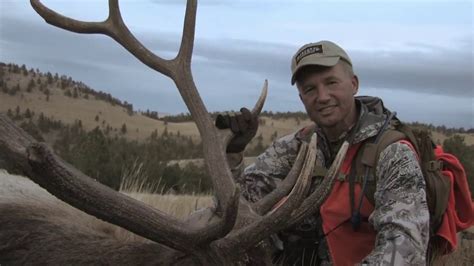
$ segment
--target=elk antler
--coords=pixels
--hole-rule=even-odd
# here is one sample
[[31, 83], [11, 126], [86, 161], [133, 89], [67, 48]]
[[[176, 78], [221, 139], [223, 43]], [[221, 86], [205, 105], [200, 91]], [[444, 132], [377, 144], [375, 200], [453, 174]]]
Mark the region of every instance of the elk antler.
[[265, 215], [260, 220], [238, 230], [232, 231], [229, 235], [222, 239], [217, 240], [213, 243], [218, 247], [228, 251], [237, 250], [237, 247], [243, 248], [252, 246], [259, 242], [273, 233], [280, 231], [288, 226], [295, 208], [299, 206], [308, 193], [310, 186], [310, 180], [315, 165], [316, 153], [316, 145], [317, 137], [314, 133], [309, 144], [304, 143], [302, 144], [295, 164], [299, 164], [303, 163], [295, 184], [288, 196], [283, 203]]
[[328, 171], [327, 175], [311, 195], [305, 199], [301, 206], [293, 212], [291, 220], [288, 225], [294, 225], [302, 221], [306, 217], [310, 214], [314, 214], [320, 207], [324, 202], [331, 191], [346, 155], [349, 147], [349, 141], [344, 141], [339, 150], [329, 170]]
[[0, 156], [14, 172], [21, 168], [22, 173], [28, 176], [34, 181], [60, 199], [92, 215], [120, 226], [149, 239], [169, 246], [178, 250], [187, 251], [193, 250], [199, 243], [213, 240], [208, 237], [208, 233], [216, 235], [216, 223], [212, 223], [204, 228], [194, 228], [170, 216], [143, 203], [115, 191], [101, 184], [82, 173], [53, 154], [47, 146], [37, 142], [8, 118], [0, 113], [0, 148], [2, 152]]
[[252, 204], [252, 209], [260, 215], [267, 213], [279, 201], [289, 193], [295, 184], [298, 179], [299, 175], [298, 175], [302, 168], [305, 161], [304, 149], [306, 149], [307, 143], [303, 142], [301, 145], [300, 150], [291, 169], [288, 174], [282, 182], [278, 185], [279, 186], [263, 198], [256, 202]]
[[[233, 180], [226, 158], [225, 149], [232, 137], [232, 132], [216, 129], [194, 83], [191, 70], [191, 60], [193, 48], [197, 4], [195, 0], [188, 0], [180, 49], [176, 57], [170, 60], [166, 60], [154, 54], [138, 41], [123, 22], [117, 0], [109, 0], [109, 14], [107, 20], [100, 22], [88, 22], [75, 20], [61, 15], [46, 7], [38, 0], [30, 0], [33, 7], [49, 24], [77, 33], [95, 33], [107, 35], [119, 43], [139, 60], [151, 68], [169, 77], [173, 80], [196, 123], [202, 139], [205, 164], [212, 181], [217, 200], [216, 213], [218, 220], [201, 227], [184, 223], [146, 205], [114, 191], [98, 183], [72, 167], [53, 154], [45, 145], [36, 143], [27, 138], [20, 138], [18, 147], [8, 146], [9, 150], [19, 154], [28, 164], [25, 169], [33, 180], [62, 200], [88, 213], [124, 228], [139, 235], [189, 254], [196, 254], [196, 247], [201, 248], [206, 244], [211, 244], [213, 250], [227, 253], [238, 246], [243, 250], [257, 243], [270, 234], [282, 229], [295, 220], [293, 211], [303, 200], [309, 189], [309, 179], [314, 165], [316, 144], [315, 135], [309, 145], [303, 144], [294, 167], [291, 171], [284, 186], [280, 187], [261, 202], [254, 205], [260, 214], [267, 212], [281, 196], [286, 194], [293, 187], [286, 200], [277, 208], [251, 222], [242, 228], [229, 233], [235, 224], [239, 202], [239, 191]], [[258, 115], [262, 109], [267, 92], [268, 84], [266, 80], [260, 97], [252, 111], [253, 115]], [[2, 123], [12, 123], [0, 117], [0, 145], [10, 138], [9, 133], [3, 133]], [[297, 209], [298, 217], [302, 215], [304, 210], [309, 209], [310, 202], [305, 199], [303, 207]], [[313, 193], [310, 197], [320, 205], [322, 201]], [[244, 202], [242, 206], [249, 206]]]
[[[123, 22], [117, 0], [109, 0], [109, 16], [104, 22], [87, 22], [75, 20], [61, 15], [46, 7], [38, 0], [31, 0], [31, 4], [37, 13], [44, 18], [47, 23], [77, 33], [98, 33], [106, 35], [115, 40], [142, 62], [151, 68], [169, 77], [173, 80], [196, 123], [202, 139], [206, 167], [211, 177], [217, 200], [216, 214], [221, 218], [216, 223], [208, 225], [204, 228], [190, 228], [173, 221], [178, 226], [168, 229], [154, 228], [158, 235], [169, 235], [169, 237], [156, 238], [152, 239], [179, 250], [190, 251], [192, 246], [224, 236], [231, 230], [235, 222], [239, 195], [238, 188], [234, 183], [230, 169], [225, 158], [225, 149], [227, 142], [230, 138], [228, 134], [223, 137], [214, 126], [212, 121], [200, 97], [193, 80], [191, 69], [191, 60], [193, 48], [196, 12], [197, 6], [196, 0], [191, 0], [187, 2], [183, 34], [180, 48], [178, 54], [174, 59], [166, 60], [156, 55], [145, 47], [136, 39]], [[139, 228], [135, 226], [141, 224], [138, 217], [123, 217], [123, 219], [136, 220], [125, 223], [118, 224], [129, 230], [145, 237], [150, 238], [149, 234], [142, 234], [146, 230], [153, 230], [149, 228]], [[97, 213], [101, 210], [92, 210], [96, 207], [76, 201], [70, 204], [89, 213]], [[263, 105], [266, 91], [265, 86], [261, 97], [253, 111], [259, 112]], [[95, 198], [95, 202], [102, 202], [106, 200], [98, 196], [88, 195]], [[116, 221], [104, 215], [103, 219], [116, 224]], [[37, 155], [46, 154], [34, 148]], [[155, 213], [161, 219], [165, 219], [163, 214]], [[129, 201], [131, 207], [138, 203]], [[75, 197], [83, 194], [76, 193]], [[46, 160], [45, 163], [54, 161]]]

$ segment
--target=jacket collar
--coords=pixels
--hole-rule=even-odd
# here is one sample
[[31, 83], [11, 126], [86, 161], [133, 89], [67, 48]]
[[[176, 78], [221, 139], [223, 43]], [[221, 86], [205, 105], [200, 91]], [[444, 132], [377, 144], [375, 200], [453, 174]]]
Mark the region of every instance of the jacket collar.
[[[339, 139], [341, 140], [343, 139], [352, 138], [351, 144], [359, 143], [367, 139], [377, 135], [380, 129], [383, 125], [387, 117], [390, 113], [390, 111], [384, 107], [382, 100], [380, 98], [367, 96], [360, 96], [355, 98], [356, 105], [359, 113], [358, 120], [355, 125], [349, 131], [342, 134]], [[329, 144], [328, 139], [325, 135], [323, 131], [320, 127], [316, 125], [316, 131], [319, 136], [322, 136], [326, 143]]]

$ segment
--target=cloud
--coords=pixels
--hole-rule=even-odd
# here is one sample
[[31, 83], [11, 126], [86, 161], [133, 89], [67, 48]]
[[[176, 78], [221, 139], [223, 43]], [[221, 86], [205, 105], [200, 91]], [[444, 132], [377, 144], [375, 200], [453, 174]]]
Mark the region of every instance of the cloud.
[[[98, 35], [82, 35], [63, 31], [41, 22], [2, 15], [0, 26], [1, 61], [20, 63], [24, 63], [31, 67], [39, 67], [41, 71], [49, 71], [72, 76], [74, 79], [83, 81], [95, 89], [111, 92], [115, 96], [133, 103], [135, 107], [168, 112], [182, 112], [186, 109], [170, 80], [147, 68], [110, 38]], [[376, 46], [371, 50], [345, 47], [353, 60], [356, 72], [359, 76], [361, 83], [361, 90], [387, 96], [400, 102], [398, 106], [402, 107], [406, 97], [431, 97], [431, 105], [441, 105], [443, 97], [451, 97], [449, 102], [452, 106], [443, 113], [452, 115], [457, 109], [462, 113], [461, 124], [473, 126], [472, 115], [472, 99], [474, 95], [472, 36], [466, 36], [450, 46], [439, 46], [420, 41], [406, 43], [403, 49], [386, 49]], [[248, 40], [225, 37], [219, 38], [213, 37], [201, 38], [197, 35], [193, 58], [193, 73], [201, 95], [211, 110], [237, 109], [241, 106], [251, 106], [259, 93], [259, 89], [265, 78], [270, 81], [270, 93], [266, 108], [271, 110], [286, 111], [303, 110], [297, 95], [290, 85], [290, 58], [299, 47], [291, 44], [254, 39]], [[174, 57], [179, 47], [180, 34], [169, 32], [154, 32], [138, 31], [137, 36], [149, 49], [166, 58]], [[417, 117], [415, 110], [405, 116]], [[471, 106], [468, 102], [458, 100], [471, 98]], [[453, 120], [444, 116], [445, 122]], [[416, 106], [417, 110], [423, 106]], [[433, 114], [425, 110], [424, 113]]]
[[452, 49], [445, 49], [433, 47], [432, 51], [427, 52], [413, 51], [402, 51], [380, 52], [375, 51], [371, 53], [354, 51], [352, 54], [356, 65], [356, 72], [362, 77], [362, 85], [369, 87], [395, 89], [405, 90], [429, 94], [452, 96], [474, 96], [474, 84], [473, 73], [474, 73], [472, 48], [460, 50]]
[[[175, 5], [181, 5], [181, 6], [186, 4], [187, 0], [150, 0], [150, 2], [156, 4]], [[228, 3], [224, 1], [218, 0], [200, 0], [198, 4], [201, 5], [228, 5], [233, 3], [237, 1], [233, 1]]]
[[[367, 51], [348, 51], [354, 62], [355, 69], [361, 80], [362, 86], [380, 88], [411, 91], [429, 94], [456, 96], [473, 96], [474, 83], [473, 76], [474, 70], [473, 63], [472, 40], [470, 45], [460, 45], [458, 49], [453, 49], [433, 47], [427, 52], [415, 51]], [[269, 79], [281, 82], [288, 82], [289, 76], [289, 63], [293, 52], [297, 47], [279, 45], [271, 43], [244, 41], [221, 40], [220, 45], [213, 43], [205, 43], [198, 46], [198, 55], [209, 58], [212, 64], [235, 70], [257, 73], [263, 76], [270, 75]]]
[[[380, 51], [376, 49], [372, 51], [352, 51], [347, 49], [353, 60], [356, 72], [360, 77], [362, 86], [370, 87], [413, 91], [430, 94], [464, 96], [473, 94], [474, 83], [473, 76], [473, 66], [472, 39], [467, 39], [460, 43], [458, 49], [442, 48], [424, 45], [424, 49], [419, 52], [419, 44], [413, 44], [414, 49], [405, 51]], [[70, 65], [72, 61], [81, 66], [101, 70], [129, 65], [135, 59], [108, 37], [93, 35], [87, 36], [64, 32], [46, 25], [40, 25], [25, 21], [2, 18], [2, 47], [12, 56], [36, 58], [45, 62], [53, 60], [60, 65]], [[283, 84], [288, 84], [290, 58], [297, 47], [268, 42], [230, 39], [198, 39], [195, 46], [193, 63], [200, 67], [226, 69], [230, 72], [249, 73]], [[179, 35], [167, 33], [160, 33], [152, 35], [137, 35], [148, 48], [167, 58], [173, 58], [177, 50], [180, 39]]]

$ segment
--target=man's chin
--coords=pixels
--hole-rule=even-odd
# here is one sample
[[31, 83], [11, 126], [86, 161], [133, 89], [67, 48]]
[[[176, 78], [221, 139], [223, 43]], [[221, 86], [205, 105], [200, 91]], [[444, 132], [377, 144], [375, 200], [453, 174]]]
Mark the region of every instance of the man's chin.
[[336, 122], [328, 120], [323, 119], [319, 119], [315, 121], [317, 122], [316, 123], [319, 127], [324, 128], [332, 128], [336, 126], [337, 124]]

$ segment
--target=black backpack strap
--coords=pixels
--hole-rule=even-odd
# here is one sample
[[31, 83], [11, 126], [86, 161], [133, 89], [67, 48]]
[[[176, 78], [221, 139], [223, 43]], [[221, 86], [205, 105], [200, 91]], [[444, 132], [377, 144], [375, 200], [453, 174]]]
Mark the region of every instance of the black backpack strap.
[[[354, 160], [351, 168], [351, 172], [349, 176], [350, 193], [351, 209], [351, 222], [354, 231], [357, 231], [361, 223], [360, 210], [361, 209], [364, 195], [366, 194], [369, 189], [371, 192], [373, 188], [368, 189], [368, 184], [375, 184], [375, 182], [368, 182], [369, 176], [371, 169], [374, 173], [376, 158], [378, 158], [377, 153], [377, 149], [382, 140], [382, 136], [384, 135], [396, 114], [396, 112], [388, 114], [386, 119], [384, 123], [375, 137], [375, 138], [370, 144], [367, 140], [363, 145], [363, 149], [359, 149], [356, 156], [356, 162]], [[354, 184], [355, 176], [357, 173], [357, 169], [362, 169], [356, 164], [360, 163], [357, 160], [358, 155], [362, 151], [361, 163], [364, 165], [364, 172], [362, 176], [362, 191], [357, 203], [357, 208], [355, 205]], [[372, 193], [372, 204], [374, 204], [373, 197]], [[374, 187], [372, 191], [376, 191]], [[374, 158], [371, 157], [376, 154]]]
[[405, 134], [397, 130], [392, 129], [388, 129], [382, 133], [380, 138], [377, 143], [366, 143], [362, 154], [360, 159], [362, 165], [367, 166], [371, 168], [375, 171], [376, 166], [381, 152], [387, 147], [393, 143], [406, 138]]
[[355, 231], [357, 230], [359, 225], [360, 225], [360, 215], [359, 213], [355, 213], [356, 208], [355, 205], [355, 194], [356, 172], [356, 162], [357, 161], [353, 160], [348, 178], [349, 184], [350, 201], [351, 213], [351, 223], [353, 227], [354, 232]]
[[397, 130], [393, 129], [388, 129], [380, 135], [379, 143], [366, 143], [361, 151], [360, 155], [356, 157], [356, 165], [357, 171], [359, 175], [366, 173], [361, 169], [370, 168], [369, 172], [371, 179], [366, 188], [364, 192], [366, 197], [371, 204], [375, 206], [375, 201], [374, 196], [376, 189], [377, 178], [375, 173], [377, 165], [381, 152], [390, 145], [396, 142], [407, 138], [405, 134]]

